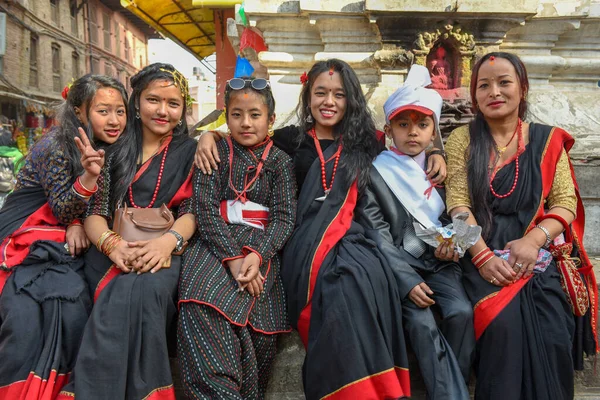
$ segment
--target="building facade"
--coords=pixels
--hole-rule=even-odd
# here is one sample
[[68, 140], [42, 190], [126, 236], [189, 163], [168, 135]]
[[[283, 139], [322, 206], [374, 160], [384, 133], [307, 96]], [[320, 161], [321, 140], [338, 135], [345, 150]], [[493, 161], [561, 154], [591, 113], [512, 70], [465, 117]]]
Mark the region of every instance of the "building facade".
[[0, 118], [5, 125], [12, 124], [15, 131], [13, 135], [23, 134], [31, 142], [53, 123], [53, 106], [61, 100], [61, 92], [67, 83], [87, 73], [104, 74], [114, 76], [128, 86], [128, 78], [147, 63], [147, 41], [154, 31], [131, 13], [110, 2], [93, 0], [1, 0], [0, 5], [0, 22], [3, 22], [4, 50], [0, 60]]

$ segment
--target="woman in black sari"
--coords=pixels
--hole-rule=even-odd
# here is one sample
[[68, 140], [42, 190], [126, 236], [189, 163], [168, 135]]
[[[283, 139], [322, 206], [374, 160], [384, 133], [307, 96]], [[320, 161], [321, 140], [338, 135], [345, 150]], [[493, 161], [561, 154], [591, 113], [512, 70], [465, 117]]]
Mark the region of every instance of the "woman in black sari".
[[[475, 65], [471, 80], [471, 94], [478, 115], [472, 125], [455, 130], [448, 140], [446, 149], [448, 154], [447, 205], [448, 213], [469, 212], [469, 223], [482, 225], [482, 239], [470, 249], [470, 255], [461, 260], [465, 275], [465, 288], [474, 306], [474, 319], [477, 342], [475, 369], [477, 374], [476, 399], [525, 399], [573, 399], [573, 367], [581, 367], [582, 353], [594, 354], [597, 348], [596, 341], [597, 286], [591, 264], [579, 239], [583, 237], [584, 212], [568, 154], [573, 142], [571, 136], [560, 128], [522, 121], [526, 111], [526, 96], [529, 88], [525, 67], [519, 58], [509, 53], [489, 53]], [[556, 266], [563, 265], [571, 254], [559, 254], [565, 247], [556, 241], [566, 227], [565, 237], [581, 261], [581, 267], [572, 276], [581, 274], [584, 283], [573, 307], [580, 315], [586, 311], [576, 306], [589, 297], [591, 306], [584, 316], [575, 318], [561, 286], [562, 278]], [[545, 248], [549, 248], [557, 261], [552, 260]]]
[[[80, 256], [90, 245], [79, 219], [83, 218], [104, 162], [105, 152], [109, 157], [126, 124], [127, 95], [122, 84], [112, 78], [96, 75], [84, 75], [63, 92], [65, 101], [58, 111], [59, 125], [48, 132], [31, 148], [18, 175], [15, 190], [8, 197], [0, 215], [0, 399], [53, 400], [68, 380], [76, 358], [78, 348], [91, 306], [91, 300], [83, 275], [83, 260]], [[101, 149], [95, 151], [91, 143]]]
[[[306, 398], [397, 398], [411, 395], [402, 320], [402, 300], [417, 283], [418, 278], [410, 266], [389, 265], [373, 243], [365, 238], [363, 228], [354, 219], [354, 210], [360, 198], [359, 193], [367, 184], [373, 158], [385, 145], [378, 137], [355, 71], [343, 61], [334, 59], [316, 63], [304, 78], [298, 112], [301, 125], [275, 130], [273, 142], [292, 157], [300, 191], [295, 232], [285, 248], [282, 266], [282, 276], [286, 290], [290, 322], [299, 332], [307, 351], [304, 367], [304, 385]], [[213, 159], [213, 135], [207, 134], [200, 138], [196, 164], [204, 171], [217, 167]], [[433, 176], [444, 164], [439, 162], [429, 170]]]
[[[175, 399], [167, 347], [167, 334], [174, 324], [177, 290], [180, 267], [180, 257], [171, 253], [179, 251], [195, 230], [194, 216], [186, 211], [184, 203], [191, 195], [191, 171], [196, 142], [188, 137], [185, 116], [188, 88], [186, 79], [170, 65], [157, 63], [147, 66], [131, 79], [133, 91], [129, 104], [129, 119], [126, 142], [119, 151], [118, 156], [108, 162], [121, 164], [128, 173], [122, 179], [104, 173], [98, 181], [99, 193], [93, 200], [85, 222], [86, 233], [99, 249], [91, 248], [86, 257], [86, 277], [93, 294], [94, 306], [85, 330], [71, 383], [64, 390], [58, 399], [125, 399], [129, 400], [150, 399]], [[122, 199], [131, 208], [159, 207], [164, 204], [173, 211], [176, 220], [171, 230], [159, 238], [146, 241], [126, 242], [108, 228], [112, 214]]]

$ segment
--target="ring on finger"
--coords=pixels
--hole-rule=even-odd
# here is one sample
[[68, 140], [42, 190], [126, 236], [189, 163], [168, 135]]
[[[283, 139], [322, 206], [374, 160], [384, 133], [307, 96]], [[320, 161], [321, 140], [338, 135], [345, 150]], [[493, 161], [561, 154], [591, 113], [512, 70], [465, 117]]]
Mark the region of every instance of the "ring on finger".
[[497, 282], [497, 278], [496, 277], [492, 277], [492, 279], [490, 279], [490, 283], [492, 284], [496, 284], [494, 283]]
[[515, 263], [515, 266], [518, 267], [519, 270], [522, 269], [523, 265], [523, 263]]

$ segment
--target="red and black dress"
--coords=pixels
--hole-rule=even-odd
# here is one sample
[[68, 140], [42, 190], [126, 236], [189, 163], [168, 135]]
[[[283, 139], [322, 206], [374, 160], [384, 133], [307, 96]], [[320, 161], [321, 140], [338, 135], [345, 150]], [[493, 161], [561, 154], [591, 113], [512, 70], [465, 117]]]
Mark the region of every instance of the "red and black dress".
[[[581, 265], [579, 271], [583, 277], [591, 300], [588, 312], [582, 317], [574, 317], [561, 286], [561, 279], [556, 265], [553, 260], [546, 270], [501, 288], [484, 280], [468, 255], [461, 260], [465, 289], [474, 307], [474, 322], [477, 341], [475, 367], [477, 378], [475, 398], [488, 400], [513, 399], [529, 400], [544, 399], [571, 400], [574, 395], [574, 367], [581, 369], [583, 353], [595, 354], [598, 348], [596, 343], [597, 307], [597, 286], [592, 266], [580, 241], [583, 237], [584, 212], [568, 153], [575, 140], [561, 128], [532, 123], [529, 127], [529, 144], [522, 146], [515, 156], [497, 171], [491, 183], [496, 193], [503, 194], [512, 192], [510, 196], [494, 196], [490, 190], [488, 194], [493, 224], [490, 236], [486, 241], [490, 249], [503, 249], [508, 242], [521, 238], [534, 227], [541, 216], [550, 213], [553, 206], [561, 206], [577, 214], [570, 228], [577, 243]], [[446, 148], [448, 153], [447, 206], [449, 210], [461, 206], [470, 206], [468, 196], [461, 195], [467, 188], [466, 163], [468, 159], [469, 131], [464, 127], [457, 130], [450, 136]]]
[[[259, 399], [264, 397], [276, 348], [277, 334], [290, 331], [286, 310], [285, 296], [280, 274], [281, 261], [279, 253], [293, 230], [296, 213], [296, 184], [291, 159], [268, 139], [264, 143], [248, 149], [228, 138], [217, 143], [220, 159], [226, 161], [211, 175], [205, 175], [197, 170], [193, 179], [192, 212], [196, 215], [198, 231], [185, 254], [179, 288], [178, 352], [185, 392], [191, 398], [222, 399]], [[229, 260], [243, 257], [250, 252], [256, 253], [261, 260], [260, 271], [265, 278], [264, 291], [257, 299], [246, 291], [238, 292], [238, 285], [225, 263]]]
[[91, 300], [83, 275], [83, 262], [81, 258], [74, 258], [64, 249], [66, 226], [84, 215], [88, 203], [74, 193], [73, 186], [75, 177], [71, 175], [67, 158], [54, 132], [49, 132], [33, 147], [17, 177], [17, 184], [14, 192], [9, 195], [0, 214], [0, 399], [49, 400], [54, 399], [68, 379], [76, 358], [78, 347], [91, 306]]
[[[94, 298], [94, 306], [84, 333], [72, 380], [60, 394], [59, 399], [70, 399], [75, 398], [83, 400], [103, 399], [140, 400], [175, 399], [167, 345], [167, 335], [175, 323], [177, 287], [182, 257], [172, 256], [171, 267], [162, 269], [155, 273], [121, 273], [110, 259], [93, 247], [86, 254], [85, 275]], [[182, 203], [191, 196], [191, 172], [196, 143], [193, 139], [186, 137], [167, 137], [156, 155], [140, 165], [131, 187], [135, 205], [143, 207], [151, 203], [155, 194], [153, 208], [166, 204], [178, 217], [186, 207]], [[98, 195], [92, 199], [89, 214], [103, 216], [110, 221], [113, 211], [110, 206], [109, 174], [102, 174], [98, 181]], [[130, 208], [134, 206], [128, 194], [124, 199]], [[161, 183], [156, 193], [157, 182]]]
[[[308, 136], [298, 145], [297, 135], [304, 135], [297, 130], [289, 130], [287, 141], [297, 167], [305, 166], [303, 183], [298, 201], [296, 228], [284, 250], [282, 274], [287, 296], [290, 321], [299, 332], [307, 351], [303, 369], [304, 391], [307, 399], [380, 399], [410, 396], [410, 387], [406, 347], [402, 322], [402, 299], [407, 295], [398, 284], [406, 278], [405, 274], [387, 261], [374, 243], [366, 238], [364, 228], [355, 221], [355, 209], [360, 198], [357, 183], [349, 180], [347, 170], [343, 167], [346, 154], [342, 150], [338, 164], [334, 160], [339, 149], [337, 141], [319, 141], [325, 163], [323, 172], [316, 143]], [[324, 199], [323, 174], [331, 190]]]

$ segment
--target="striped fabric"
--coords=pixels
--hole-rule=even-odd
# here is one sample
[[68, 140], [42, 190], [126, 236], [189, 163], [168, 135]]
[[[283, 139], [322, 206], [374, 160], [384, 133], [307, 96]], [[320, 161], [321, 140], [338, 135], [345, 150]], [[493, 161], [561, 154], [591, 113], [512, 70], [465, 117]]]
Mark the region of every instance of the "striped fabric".
[[182, 305], [180, 309], [178, 331], [178, 357], [184, 385], [184, 392], [188, 399], [227, 399], [260, 399], [264, 398], [273, 359], [276, 353], [276, 335], [261, 334], [248, 327], [239, 327], [231, 324], [216, 310], [208, 306], [187, 303]]
[[[264, 173], [247, 193], [247, 199], [269, 208], [269, 221], [266, 229], [262, 230], [243, 225], [227, 224], [220, 213], [220, 201], [235, 198], [233, 190], [229, 186], [230, 166], [223, 162], [218, 171], [211, 175], [205, 175], [196, 170], [193, 180], [192, 212], [196, 215], [199, 233], [192, 240], [185, 254], [179, 289], [180, 302], [195, 302], [213, 306], [235, 325], [244, 326], [249, 323], [255, 330], [271, 333], [289, 331], [283, 287], [279, 272], [281, 264], [279, 253], [294, 228], [296, 209], [296, 188], [291, 159], [283, 152], [273, 146], [263, 169]], [[261, 273], [266, 279], [264, 292], [257, 300], [245, 291], [239, 294], [237, 284], [224, 264], [224, 260], [242, 256], [251, 250], [257, 252], [262, 257]], [[247, 171], [256, 165], [256, 161], [262, 154], [263, 146], [252, 151], [233, 142], [234, 151], [232, 177], [234, 186], [240, 191], [245, 180], [249, 181], [253, 176], [246, 177]], [[223, 140], [218, 145], [219, 155], [223, 161], [229, 159], [227, 143]]]

